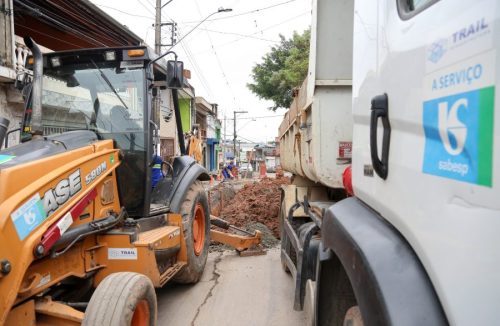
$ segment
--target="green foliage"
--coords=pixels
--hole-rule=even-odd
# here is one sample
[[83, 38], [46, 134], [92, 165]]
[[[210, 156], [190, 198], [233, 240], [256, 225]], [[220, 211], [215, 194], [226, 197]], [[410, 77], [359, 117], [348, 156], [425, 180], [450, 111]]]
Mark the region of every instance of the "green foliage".
[[292, 89], [301, 85], [307, 74], [308, 69], [308, 65], [310, 34], [310, 30], [306, 30], [301, 34], [295, 32], [292, 38], [287, 40], [283, 35], [280, 35], [281, 42], [278, 46], [272, 47], [270, 52], [263, 57], [263, 62], [255, 65], [252, 70], [252, 76], [254, 83], [247, 84], [247, 87], [260, 98], [274, 101], [274, 105], [271, 109], [274, 111], [278, 108], [288, 108], [292, 101]]

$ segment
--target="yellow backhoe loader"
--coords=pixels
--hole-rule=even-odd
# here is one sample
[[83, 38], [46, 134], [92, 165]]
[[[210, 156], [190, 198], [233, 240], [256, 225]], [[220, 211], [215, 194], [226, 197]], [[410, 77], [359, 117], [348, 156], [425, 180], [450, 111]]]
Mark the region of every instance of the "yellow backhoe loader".
[[[29, 60], [34, 76], [25, 84], [26, 104], [21, 132], [21, 144], [0, 151], [0, 325], [155, 325], [157, 309], [154, 287], [161, 287], [170, 280], [183, 283], [196, 283], [202, 274], [207, 258], [210, 239], [210, 212], [206, 193], [200, 181], [209, 180], [206, 170], [185, 154], [178, 103], [177, 89], [183, 86], [182, 64], [173, 52], [157, 57], [146, 47], [89, 49], [42, 54], [34, 41], [26, 38], [33, 55]], [[152, 172], [158, 146], [158, 122], [153, 103], [160, 90], [171, 87], [182, 155], [174, 159], [172, 164], [161, 162], [162, 176], [153, 183]], [[175, 55], [175, 60], [166, 62], [161, 58], [168, 54]], [[5, 135], [5, 118], [0, 126], [0, 139]], [[231, 243], [232, 235], [228, 234], [217, 240]], [[250, 244], [253, 237], [246, 237]]]

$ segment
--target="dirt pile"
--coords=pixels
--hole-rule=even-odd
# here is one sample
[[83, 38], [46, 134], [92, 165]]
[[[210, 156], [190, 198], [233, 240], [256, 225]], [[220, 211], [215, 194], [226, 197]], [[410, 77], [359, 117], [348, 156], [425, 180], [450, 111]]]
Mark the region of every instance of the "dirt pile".
[[229, 183], [222, 183], [209, 190], [209, 198], [211, 211], [211, 215], [220, 216], [221, 210], [224, 206], [231, 202], [231, 200], [236, 196], [236, 190], [233, 184]]
[[244, 227], [251, 223], [261, 223], [271, 230], [275, 237], [279, 238], [279, 222], [278, 217], [280, 205], [280, 186], [286, 184], [290, 184], [290, 179], [286, 177], [276, 178], [264, 178], [257, 182], [245, 184], [232, 200], [226, 202], [221, 212], [220, 217], [232, 224], [240, 227]]

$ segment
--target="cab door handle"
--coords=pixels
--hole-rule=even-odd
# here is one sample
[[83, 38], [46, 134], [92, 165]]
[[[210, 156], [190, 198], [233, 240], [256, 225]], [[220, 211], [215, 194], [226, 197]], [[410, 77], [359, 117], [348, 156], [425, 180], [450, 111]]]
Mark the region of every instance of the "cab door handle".
[[[388, 114], [388, 97], [385, 93], [372, 98], [371, 105], [370, 137], [370, 145], [371, 157], [373, 168], [379, 177], [385, 180], [388, 175], [388, 166], [389, 150], [391, 129]], [[377, 133], [378, 123], [378, 119], [381, 119], [383, 128], [382, 151], [382, 157], [379, 159], [378, 150]]]

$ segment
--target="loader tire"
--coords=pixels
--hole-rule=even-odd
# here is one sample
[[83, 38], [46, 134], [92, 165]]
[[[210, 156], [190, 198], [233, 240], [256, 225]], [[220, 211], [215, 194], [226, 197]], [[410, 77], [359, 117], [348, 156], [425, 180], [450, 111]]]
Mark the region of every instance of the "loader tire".
[[157, 303], [155, 291], [151, 280], [142, 274], [130, 272], [121, 272], [110, 274], [99, 284], [91, 298], [86, 310], [82, 325], [85, 326], [91, 326], [98, 325], [102, 326], [127, 325], [146, 325], [153, 326], [156, 324], [157, 312]]
[[178, 283], [188, 284], [198, 282], [203, 273], [207, 259], [210, 242], [210, 213], [207, 195], [200, 181], [195, 181], [191, 186], [187, 192], [183, 203], [180, 210], [182, 216], [185, 242], [187, 251], [187, 264], [173, 279]]

